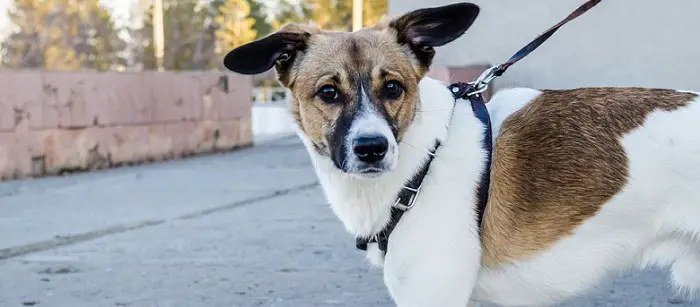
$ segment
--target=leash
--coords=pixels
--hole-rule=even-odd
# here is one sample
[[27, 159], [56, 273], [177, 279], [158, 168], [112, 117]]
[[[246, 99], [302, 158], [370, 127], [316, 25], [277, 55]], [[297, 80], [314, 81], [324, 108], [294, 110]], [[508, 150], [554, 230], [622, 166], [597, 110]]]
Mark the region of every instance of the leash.
[[477, 188], [477, 223], [480, 233], [484, 215], [488, 201], [488, 195], [490, 184], [490, 175], [493, 150], [492, 128], [489, 114], [484, 100], [482, 94], [488, 87], [490, 82], [501, 75], [512, 65], [524, 58], [541, 45], [555, 33], [562, 26], [580, 16], [601, 2], [603, 0], [589, 0], [578, 8], [564, 19], [537, 37], [532, 41], [513, 55], [509, 60], [502, 64], [491, 67], [482, 73], [474, 82], [466, 83], [459, 82], [448, 86], [456, 100], [461, 99], [469, 100], [475, 116], [481, 121], [484, 128], [484, 136], [482, 140], [482, 146], [487, 155], [486, 165], [481, 175], [481, 179]]
[[474, 89], [464, 94], [470, 96], [482, 93], [488, 88], [488, 84], [496, 78], [501, 76], [509, 67], [524, 58], [550, 38], [556, 31], [564, 25], [582, 15], [601, 2], [603, 0], [589, 0], [574, 11], [564, 19], [541, 34], [528, 44], [517, 52], [507, 61], [499, 65], [493, 66], [482, 73], [472, 84]]
[[[475, 81], [467, 83], [460, 82], [449, 85], [448, 88], [452, 93], [456, 103], [460, 99], [469, 100], [474, 114], [481, 122], [484, 127], [484, 136], [482, 140], [482, 146], [487, 155], [486, 165], [481, 175], [481, 179], [477, 187], [477, 215], [479, 231], [481, 234], [481, 226], [488, 199], [488, 195], [490, 184], [490, 173], [493, 148], [492, 127], [487, 107], [482, 94], [488, 87], [490, 82], [499, 77], [512, 65], [524, 58], [547, 40], [562, 26], [586, 12], [603, 0], [589, 0], [573, 12], [563, 20], [540, 35], [512, 56], [508, 61], [490, 68], [483, 72]], [[435, 147], [429, 154], [429, 158], [420, 169], [403, 187], [391, 209], [391, 218], [387, 225], [379, 232], [369, 237], [356, 238], [356, 247], [361, 250], [367, 250], [368, 243], [377, 243], [380, 250], [386, 254], [388, 247], [389, 236], [405, 212], [412, 208], [419, 194], [423, 179], [426, 175], [440, 143], [436, 141]]]

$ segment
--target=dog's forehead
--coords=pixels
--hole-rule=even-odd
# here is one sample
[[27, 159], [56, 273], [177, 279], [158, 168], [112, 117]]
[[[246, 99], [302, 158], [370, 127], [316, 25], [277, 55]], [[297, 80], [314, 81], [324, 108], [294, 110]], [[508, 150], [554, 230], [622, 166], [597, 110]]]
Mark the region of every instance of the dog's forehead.
[[338, 70], [355, 73], [367, 72], [379, 66], [392, 65], [406, 57], [400, 46], [387, 31], [370, 28], [354, 32], [321, 32], [312, 36], [302, 65], [306, 71], [313, 69], [317, 71]]

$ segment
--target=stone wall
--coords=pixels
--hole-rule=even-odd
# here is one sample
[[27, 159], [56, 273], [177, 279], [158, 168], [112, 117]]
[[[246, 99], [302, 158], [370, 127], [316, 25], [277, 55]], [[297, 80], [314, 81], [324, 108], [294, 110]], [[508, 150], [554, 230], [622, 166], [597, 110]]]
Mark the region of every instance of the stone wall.
[[196, 154], [230, 150], [252, 144], [251, 117], [252, 77], [214, 72], [187, 73], [161, 72], [121, 73], [22, 71], [1, 71], [0, 76], [0, 179], [7, 179], [59, 174], [67, 172], [99, 169], [127, 164], [176, 158]]

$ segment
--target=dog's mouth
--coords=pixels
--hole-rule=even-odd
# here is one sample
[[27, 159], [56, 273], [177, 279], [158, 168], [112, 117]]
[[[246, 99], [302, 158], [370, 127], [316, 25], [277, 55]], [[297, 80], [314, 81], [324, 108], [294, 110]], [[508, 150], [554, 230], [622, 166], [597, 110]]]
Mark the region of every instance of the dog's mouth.
[[392, 149], [392, 152], [387, 154], [381, 161], [373, 162], [364, 162], [354, 157], [347, 158], [345, 165], [336, 165], [339, 169], [342, 172], [357, 178], [366, 179], [377, 178], [393, 170], [396, 163], [396, 159], [395, 154]]
[[359, 177], [366, 178], [375, 178], [379, 177], [386, 172], [390, 171], [389, 170], [385, 168], [372, 167], [368, 167], [357, 172], [356, 173]]
[[371, 167], [373, 168], [369, 168], [365, 169], [359, 171], [359, 173], [366, 174], [371, 174], [382, 173], [384, 170], [377, 168]]
[[350, 171], [344, 170], [345, 173], [357, 178], [362, 179], [373, 179], [381, 177], [384, 174], [390, 171], [390, 169], [383, 167], [382, 168], [378, 167], [369, 167], [361, 169], [354, 171]]

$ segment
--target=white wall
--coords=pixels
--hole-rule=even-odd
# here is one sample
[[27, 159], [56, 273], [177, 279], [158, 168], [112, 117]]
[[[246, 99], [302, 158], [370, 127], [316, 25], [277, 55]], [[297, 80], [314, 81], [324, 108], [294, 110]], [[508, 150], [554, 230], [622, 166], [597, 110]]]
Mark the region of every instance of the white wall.
[[[567, 88], [587, 86], [624, 86], [669, 87], [700, 91], [700, 0], [604, 0], [589, 12], [564, 26], [536, 51], [510, 68], [504, 76], [497, 80], [497, 86], [529, 86], [539, 88]], [[437, 49], [436, 64], [454, 66], [484, 63], [496, 64], [505, 61], [514, 53], [552, 25], [557, 23], [586, 0], [471, 0], [482, 8], [481, 14], [467, 34], [450, 45]], [[389, 13], [394, 15], [418, 8], [460, 2], [447, 0], [389, 0]]]
[[292, 136], [295, 134], [294, 123], [285, 104], [254, 104], [251, 111], [251, 119], [252, 131], [255, 143], [258, 144]]

